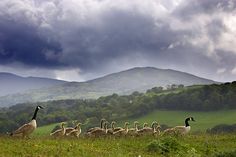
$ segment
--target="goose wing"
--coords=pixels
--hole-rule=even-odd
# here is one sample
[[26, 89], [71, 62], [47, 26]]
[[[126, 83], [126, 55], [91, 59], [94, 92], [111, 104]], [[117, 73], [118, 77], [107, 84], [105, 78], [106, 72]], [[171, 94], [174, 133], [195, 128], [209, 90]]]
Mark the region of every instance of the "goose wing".
[[50, 134], [52, 136], [63, 136], [64, 134], [62, 129], [59, 129]]
[[34, 126], [28, 123], [23, 125], [13, 132], [13, 134], [19, 134], [33, 131], [35, 128]]
[[149, 133], [153, 132], [153, 129], [148, 127], [146, 127], [144, 128], [139, 130], [136, 132], [140, 134], [145, 133]]
[[183, 126], [177, 126], [173, 128], [177, 134], [178, 133], [185, 134], [189, 132], [190, 130], [190, 126], [187, 127]]
[[76, 130], [72, 127], [69, 127], [65, 129], [65, 134], [69, 134], [71, 131]]
[[123, 129], [122, 127], [116, 127], [116, 129], [115, 127], [113, 131], [116, 132]]
[[69, 135], [73, 135], [77, 136], [79, 133], [80, 135], [79, 130], [75, 129], [73, 130], [67, 134], [65, 135], [71, 136]]
[[91, 129], [87, 130], [87, 134], [89, 132], [91, 132], [95, 130], [102, 129], [99, 127], [95, 127], [93, 128], [89, 128]]

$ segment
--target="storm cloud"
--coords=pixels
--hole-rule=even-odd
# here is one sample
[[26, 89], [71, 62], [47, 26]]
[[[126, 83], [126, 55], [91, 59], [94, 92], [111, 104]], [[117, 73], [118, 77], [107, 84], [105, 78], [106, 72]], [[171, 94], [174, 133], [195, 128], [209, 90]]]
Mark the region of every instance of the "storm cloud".
[[[236, 0], [230, 0], [136, 0], [132, 1], [120, 0], [115, 1], [109, 0], [0, 0], [0, 71], [17, 71], [22, 75], [27, 72], [33, 75], [38, 75], [65, 79], [68, 73], [74, 78], [67, 78], [68, 79], [86, 80], [110, 73], [138, 66], [154, 66], [160, 68], [169, 68], [187, 72], [219, 81], [228, 81], [235, 80], [236, 76], [236, 52], [235, 48], [236, 42]], [[72, 73], [76, 73], [77, 77]]]

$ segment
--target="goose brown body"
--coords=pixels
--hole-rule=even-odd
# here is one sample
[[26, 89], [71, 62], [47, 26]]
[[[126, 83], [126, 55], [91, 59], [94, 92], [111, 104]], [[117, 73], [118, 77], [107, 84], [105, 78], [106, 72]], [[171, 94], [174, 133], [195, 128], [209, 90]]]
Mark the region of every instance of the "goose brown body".
[[72, 129], [74, 130], [69, 130], [71, 131], [65, 134], [68, 136], [73, 136], [79, 138], [79, 137], [81, 133], [81, 123], [78, 123], [75, 128]]
[[14, 136], [30, 137], [29, 136], [30, 134], [34, 132], [33, 131], [37, 128], [37, 124], [36, 120], [37, 114], [40, 109], [44, 109], [43, 108], [42, 106], [37, 106], [35, 110], [34, 114], [31, 121], [30, 122], [23, 125], [14, 131], [9, 135]]
[[186, 118], [185, 121], [185, 126], [178, 126], [164, 130], [163, 134], [166, 135], [171, 135], [175, 134], [184, 135], [188, 134], [190, 132], [191, 128], [188, 122], [191, 121], [195, 121], [193, 117], [188, 117], [190, 118]]
[[100, 128], [93, 130], [87, 134], [90, 136], [93, 137], [98, 137], [105, 136], [107, 133], [108, 128], [107, 130], [108, 122], [105, 122], [104, 124], [104, 128]]
[[61, 129], [59, 129], [51, 133], [50, 132], [50, 136], [56, 137], [60, 137], [64, 136], [66, 131], [65, 130], [64, 124], [65, 125], [64, 123], [61, 123]]
[[125, 127], [117, 131], [113, 132], [113, 135], [120, 136], [128, 135], [127, 134], [129, 130], [128, 127], [129, 123], [127, 122], [125, 122], [124, 126]]

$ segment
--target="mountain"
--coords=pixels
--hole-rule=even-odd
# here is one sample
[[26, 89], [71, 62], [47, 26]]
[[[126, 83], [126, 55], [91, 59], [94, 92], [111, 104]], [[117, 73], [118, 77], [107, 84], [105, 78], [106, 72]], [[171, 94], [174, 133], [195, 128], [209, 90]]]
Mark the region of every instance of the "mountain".
[[53, 79], [46, 78], [32, 77], [24, 77], [18, 76], [14, 74], [8, 73], [0, 72], [0, 96], [9, 95], [7, 94], [21, 93], [26, 91], [29, 90], [42, 88], [49, 87], [61, 84], [66, 83], [66, 81], [64, 81]]
[[97, 98], [101, 96], [109, 95], [114, 93], [121, 94], [129, 94], [135, 91], [143, 92], [148, 89], [158, 86], [165, 86], [173, 84], [182, 84], [186, 86], [200, 84], [211, 84], [215, 83], [214, 81], [202, 78], [186, 73], [178, 71], [167, 69], [159, 69], [151, 67], [139, 67], [112, 74], [99, 78], [85, 82], [70, 82], [46, 88], [35, 90], [28, 91], [28, 92], [0, 97], [0, 102], [1, 106], [8, 106], [13, 105], [17, 103], [30, 102], [42, 101], [55, 100], [65, 99], [90, 98]]

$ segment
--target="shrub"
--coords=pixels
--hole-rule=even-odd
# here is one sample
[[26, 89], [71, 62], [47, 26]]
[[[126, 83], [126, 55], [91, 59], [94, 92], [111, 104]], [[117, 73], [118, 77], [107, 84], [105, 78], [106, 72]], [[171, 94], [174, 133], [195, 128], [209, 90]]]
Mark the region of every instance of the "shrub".
[[228, 151], [216, 153], [214, 156], [217, 157], [236, 157], [236, 150], [232, 150], [234, 151]]
[[173, 156], [192, 156], [197, 157], [195, 156], [200, 156], [195, 149], [186, 144], [181, 143], [179, 140], [174, 137], [165, 137], [165, 138], [157, 140], [154, 140], [147, 145], [147, 151], [151, 152], [155, 152], [161, 154], [166, 155], [170, 154], [171, 156], [175, 155]]

